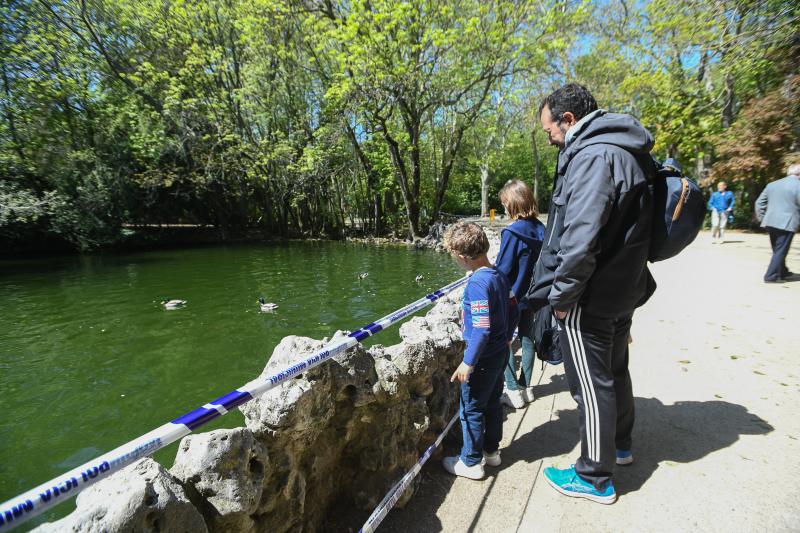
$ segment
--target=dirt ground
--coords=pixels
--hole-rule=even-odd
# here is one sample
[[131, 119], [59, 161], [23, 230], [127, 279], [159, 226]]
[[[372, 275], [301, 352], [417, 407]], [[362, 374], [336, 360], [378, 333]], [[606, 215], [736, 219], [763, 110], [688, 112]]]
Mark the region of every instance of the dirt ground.
[[[435, 458], [424, 468], [418, 491], [406, 508], [392, 511], [378, 530], [387, 532], [548, 531], [717, 531], [721, 532], [800, 531], [800, 289], [800, 280], [782, 284], [764, 284], [762, 278], [771, 254], [767, 235], [728, 232], [726, 244], [713, 245], [707, 232], [677, 258], [651, 266], [659, 287], [653, 298], [634, 315], [631, 367], [637, 415], [634, 433], [634, 464], [616, 469], [615, 484], [620, 499], [611, 507], [562, 496], [549, 487], [542, 477], [543, 466], [569, 466], [578, 455], [578, 425], [576, 405], [568, 393], [562, 366], [537, 369], [536, 401], [520, 411], [508, 410], [501, 447], [503, 463], [499, 468], [487, 468], [487, 478], [479, 482], [448, 476]], [[800, 273], [800, 241], [789, 254], [788, 269]]]

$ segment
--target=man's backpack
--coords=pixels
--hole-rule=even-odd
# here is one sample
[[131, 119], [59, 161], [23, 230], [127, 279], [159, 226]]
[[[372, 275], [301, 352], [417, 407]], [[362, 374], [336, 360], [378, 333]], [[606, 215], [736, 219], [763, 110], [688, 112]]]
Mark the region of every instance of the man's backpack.
[[654, 169], [650, 182], [654, 205], [653, 231], [648, 259], [652, 262], [668, 259], [678, 254], [696, 238], [702, 226], [706, 211], [705, 203], [701, 190], [695, 182], [683, 176], [678, 165], [663, 165], [654, 159]]
[[550, 364], [556, 365], [563, 362], [563, 356], [561, 350], [559, 332], [559, 325], [554, 315], [550, 305], [546, 305], [536, 311], [534, 317], [532, 337], [534, 341], [537, 358]]

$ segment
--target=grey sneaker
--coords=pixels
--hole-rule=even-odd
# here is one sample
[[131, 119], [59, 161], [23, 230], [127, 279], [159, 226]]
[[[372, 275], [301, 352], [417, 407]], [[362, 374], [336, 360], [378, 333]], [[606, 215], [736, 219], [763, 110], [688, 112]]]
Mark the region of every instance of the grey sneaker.
[[443, 466], [450, 474], [475, 480], [479, 480], [485, 478], [485, 473], [483, 465], [480, 463], [472, 466], [468, 466], [462, 462], [459, 456], [452, 456], [443, 458]]
[[505, 404], [516, 409], [521, 409], [525, 407], [526, 402], [522, 390], [511, 390], [505, 389], [501, 398], [501, 403]]
[[493, 467], [501, 466], [501, 460], [500, 451], [498, 450], [492, 453], [484, 452], [483, 460], [482, 464]]
[[523, 392], [523, 396], [526, 403], [530, 403], [534, 401], [535, 399], [534, 390], [533, 392], [533, 387], [526, 387]]

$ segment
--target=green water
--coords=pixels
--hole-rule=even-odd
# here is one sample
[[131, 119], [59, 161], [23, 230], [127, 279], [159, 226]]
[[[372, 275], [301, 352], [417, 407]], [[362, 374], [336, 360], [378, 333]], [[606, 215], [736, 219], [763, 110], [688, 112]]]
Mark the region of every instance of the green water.
[[[321, 339], [339, 329], [356, 329], [462, 276], [446, 254], [338, 243], [301, 243], [231, 246], [0, 263], [0, 443], [0, 501], [5, 501], [242, 385], [258, 376], [279, 340], [290, 333]], [[236, 410], [200, 430], [243, 425], [243, 416]], [[399, 340], [396, 326], [376, 336], [374, 341], [389, 345]], [[154, 456], [163, 464], [171, 465], [177, 448], [177, 442]], [[184, 308], [168, 312], [158, 302], [173, 298], [188, 300]], [[256, 299], [261, 295], [279, 306], [275, 313], [261, 313]], [[44, 516], [51, 520], [74, 509], [74, 499]], [[370, 273], [362, 282], [356, 278], [359, 272]], [[418, 273], [425, 277], [420, 284], [413, 280]]]

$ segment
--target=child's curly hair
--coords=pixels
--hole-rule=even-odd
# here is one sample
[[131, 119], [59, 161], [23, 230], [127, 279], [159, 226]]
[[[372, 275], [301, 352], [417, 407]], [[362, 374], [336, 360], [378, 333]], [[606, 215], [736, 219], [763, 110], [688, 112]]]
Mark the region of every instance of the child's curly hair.
[[474, 223], [470, 222], [459, 222], [450, 226], [446, 231], [444, 237], [444, 246], [447, 250], [469, 258], [474, 259], [488, 252], [490, 245], [487, 237], [481, 227]]

